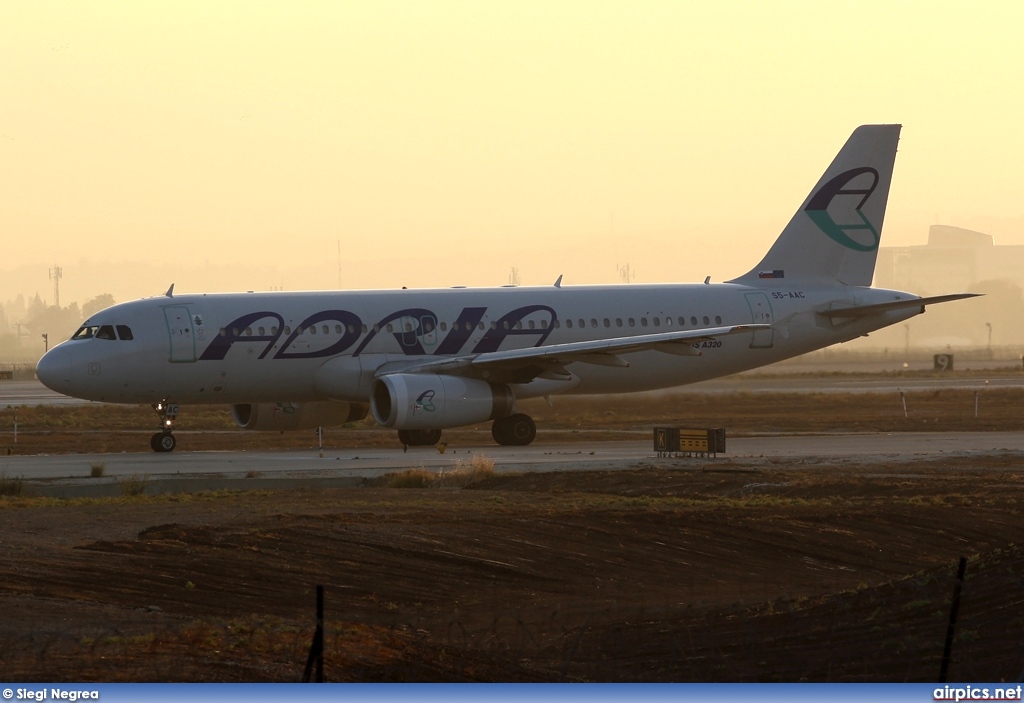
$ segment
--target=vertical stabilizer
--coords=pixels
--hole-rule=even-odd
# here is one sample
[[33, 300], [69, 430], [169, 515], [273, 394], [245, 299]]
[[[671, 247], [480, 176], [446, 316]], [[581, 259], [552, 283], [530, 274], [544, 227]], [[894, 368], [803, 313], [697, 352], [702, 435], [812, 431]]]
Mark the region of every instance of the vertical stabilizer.
[[871, 286], [901, 126], [897, 125], [863, 125], [855, 130], [759, 265], [734, 281], [744, 283], [773, 278], [808, 280], [857, 286]]

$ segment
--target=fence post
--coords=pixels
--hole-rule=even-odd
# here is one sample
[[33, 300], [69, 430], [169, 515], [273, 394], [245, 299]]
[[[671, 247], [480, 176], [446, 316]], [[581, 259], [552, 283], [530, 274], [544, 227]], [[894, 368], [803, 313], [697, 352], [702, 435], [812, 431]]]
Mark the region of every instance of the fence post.
[[939, 681], [941, 683], [946, 683], [948, 668], [955, 631], [955, 626], [958, 614], [962, 587], [964, 580], [967, 558], [961, 557], [959, 563], [956, 585], [954, 591], [941, 666]]
[[303, 683], [309, 683], [314, 663], [316, 667], [316, 683], [323, 683], [323, 625], [324, 589], [323, 585], [316, 585], [316, 616], [317, 624], [302, 680]]

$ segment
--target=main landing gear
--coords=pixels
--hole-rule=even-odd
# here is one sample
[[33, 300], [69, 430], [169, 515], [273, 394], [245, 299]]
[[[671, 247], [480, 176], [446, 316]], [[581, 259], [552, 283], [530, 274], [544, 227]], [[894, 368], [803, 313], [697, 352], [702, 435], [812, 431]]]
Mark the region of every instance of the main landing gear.
[[536, 426], [532, 418], [522, 413], [517, 413], [507, 417], [495, 420], [492, 425], [492, 437], [499, 445], [512, 446], [527, 446], [536, 438]]
[[439, 430], [399, 430], [398, 435], [399, 441], [406, 446], [433, 446], [438, 444], [443, 431]]
[[151, 447], [153, 451], [161, 453], [173, 451], [176, 445], [176, 440], [172, 433], [174, 422], [178, 413], [178, 405], [161, 402], [152, 406], [160, 418], [160, 431], [152, 435], [150, 442]]
[[[507, 417], [495, 420], [492, 425], [492, 437], [499, 445], [510, 446], [526, 446], [533, 442], [536, 436], [536, 426], [533, 420], [527, 414], [517, 413]], [[442, 430], [398, 430], [398, 439], [405, 447], [420, 446], [432, 446], [437, 445], [441, 438]]]

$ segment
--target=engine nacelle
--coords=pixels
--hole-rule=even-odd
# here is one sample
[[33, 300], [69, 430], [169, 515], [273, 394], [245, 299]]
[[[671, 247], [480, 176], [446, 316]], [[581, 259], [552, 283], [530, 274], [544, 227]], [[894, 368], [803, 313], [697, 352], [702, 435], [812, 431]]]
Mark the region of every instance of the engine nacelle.
[[237, 425], [245, 430], [266, 431], [274, 431], [312, 429], [321, 426], [335, 426], [364, 419], [368, 414], [368, 405], [355, 403], [324, 401], [326, 402], [238, 404], [231, 406], [232, 416]]
[[442, 429], [473, 424], [508, 416], [513, 412], [515, 398], [507, 386], [489, 383], [485, 381], [445, 375], [417, 374], [395, 374], [384, 376], [374, 382], [370, 405], [375, 420], [382, 426], [401, 430]]

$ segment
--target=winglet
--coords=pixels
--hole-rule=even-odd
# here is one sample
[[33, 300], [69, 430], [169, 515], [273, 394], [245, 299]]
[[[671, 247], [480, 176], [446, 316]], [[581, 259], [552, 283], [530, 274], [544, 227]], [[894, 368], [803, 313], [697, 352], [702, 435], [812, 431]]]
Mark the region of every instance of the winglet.
[[169, 298], [173, 298], [174, 283], [172, 283], [168, 289], [165, 294], [165, 296]]
[[563, 276], [564, 275], [560, 274], [554, 284], [554, 287], [559, 288], [561, 287], [561, 284]]

